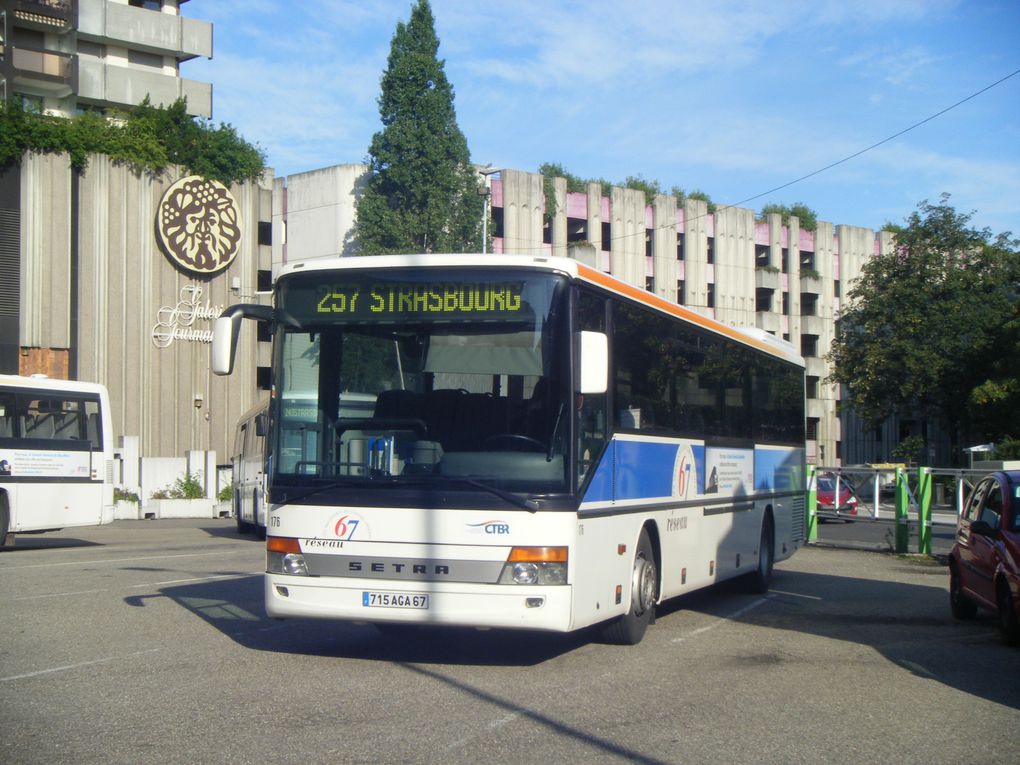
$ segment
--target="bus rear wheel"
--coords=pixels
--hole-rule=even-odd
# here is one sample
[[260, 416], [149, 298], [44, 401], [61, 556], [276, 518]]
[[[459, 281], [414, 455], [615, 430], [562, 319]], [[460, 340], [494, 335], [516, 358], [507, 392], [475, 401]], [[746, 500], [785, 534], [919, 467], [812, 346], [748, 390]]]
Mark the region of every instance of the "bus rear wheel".
[[654, 620], [655, 605], [658, 593], [658, 576], [654, 553], [647, 530], [643, 528], [635, 554], [631, 576], [631, 586], [630, 609], [627, 613], [607, 623], [602, 629], [602, 637], [605, 642], [622, 645], [635, 645], [641, 641], [649, 624]]
[[10, 514], [6, 496], [0, 493], [0, 549], [14, 544], [14, 534], [10, 533]]
[[768, 592], [771, 584], [774, 562], [774, 538], [773, 523], [771, 515], [766, 515], [762, 525], [759, 546], [758, 564], [755, 570], [747, 575], [745, 580], [748, 590], [754, 593], [762, 594]]

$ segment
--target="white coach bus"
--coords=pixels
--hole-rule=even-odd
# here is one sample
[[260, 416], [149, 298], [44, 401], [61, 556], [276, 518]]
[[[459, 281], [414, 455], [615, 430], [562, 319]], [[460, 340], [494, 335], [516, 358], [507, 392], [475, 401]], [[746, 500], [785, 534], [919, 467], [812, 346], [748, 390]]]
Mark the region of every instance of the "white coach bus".
[[[601, 623], [605, 640], [632, 644], [640, 641], [660, 601], [737, 576], [759, 592], [769, 587], [774, 562], [789, 557], [804, 542], [804, 363], [791, 346], [759, 330], [737, 331], [570, 259], [516, 256], [416, 255], [348, 258], [289, 265], [275, 280], [274, 306], [233, 305], [217, 322], [213, 347], [213, 371], [228, 375], [243, 317], [272, 321], [274, 330], [273, 395], [269, 408], [266, 608], [270, 616], [568, 631]], [[344, 407], [352, 395], [372, 407]]]
[[113, 453], [109, 398], [106, 388], [100, 384], [44, 378], [0, 375], [0, 546], [13, 544], [15, 534], [110, 523], [113, 519]]

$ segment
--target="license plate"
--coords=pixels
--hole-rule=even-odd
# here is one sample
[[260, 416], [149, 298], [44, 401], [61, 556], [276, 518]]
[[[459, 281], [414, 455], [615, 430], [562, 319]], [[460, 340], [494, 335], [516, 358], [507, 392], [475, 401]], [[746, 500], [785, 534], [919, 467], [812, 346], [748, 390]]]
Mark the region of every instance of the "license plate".
[[429, 594], [415, 593], [385, 592], [373, 592], [365, 591], [362, 598], [363, 606], [368, 607], [425, 609], [429, 609]]

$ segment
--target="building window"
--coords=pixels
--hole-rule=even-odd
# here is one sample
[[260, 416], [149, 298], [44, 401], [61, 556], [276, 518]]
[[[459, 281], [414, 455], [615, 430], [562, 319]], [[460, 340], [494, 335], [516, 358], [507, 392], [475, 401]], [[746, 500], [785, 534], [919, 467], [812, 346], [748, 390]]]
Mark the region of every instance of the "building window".
[[128, 50], [128, 60], [130, 65], [141, 68], [162, 71], [164, 63], [163, 56], [146, 52], [134, 50]]
[[817, 316], [817, 295], [810, 293], [801, 293], [800, 298], [800, 312], [802, 316]]
[[258, 390], [271, 390], [272, 385], [271, 368], [267, 366], [258, 366], [256, 372], [256, 379]]
[[588, 241], [587, 226], [587, 221], [581, 219], [571, 218], [567, 218], [567, 233], [568, 243], [581, 242]]
[[815, 271], [815, 253], [808, 251], [801, 251], [800, 256], [800, 266], [801, 270], [808, 270]]
[[756, 312], [770, 312], [772, 309], [772, 303], [774, 290], [766, 288], [756, 289]]
[[678, 261], [682, 261], [685, 259], [684, 246], [684, 234], [678, 232], [677, 237], [677, 253], [676, 258]]
[[706, 299], [708, 308], [715, 308], [715, 293], [714, 284], [709, 283], [707, 287]]
[[818, 347], [818, 336], [806, 334], [801, 336], [801, 355], [807, 358], [817, 357]]
[[128, 4], [133, 7], [158, 11], [162, 9], [162, 0], [128, 0]]
[[684, 293], [685, 287], [685, 281], [681, 279], [682, 280], [677, 280], [677, 304], [685, 304], [685, 297]]
[[756, 268], [763, 268], [770, 265], [769, 259], [770, 253], [770, 249], [769, 245], [757, 244], [755, 246], [755, 264]]
[[261, 245], [272, 246], [272, 223], [267, 221], [258, 221], [258, 244]]
[[257, 342], [272, 342], [272, 326], [271, 322], [265, 321], [256, 321], [257, 329]]
[[815, 376], [806, 376], [806, 397], [809, 399], [817, 399], [818, 395], [819, 377]]
[[818, 426], [820, 421], [819, 418], [814, 418], [808, 417], [806, 425], [806, 440], [813, 441], [817, 441]]
[[268, 269], [259, 269], [257, 272], [257, 281], [256, 290], [259, 292], [268, 292], [272, 291], [272, 271]]
[[602, 251], [608, 251], [612, 249], [612, 235], [611, 224], [607, 222], [602, 222]]
[[788, 316], [790, 315], [790, 301], [788, 292], [782, 292], [782, 314]]
[[789, 273], [789, 255], [788, 248], [782, 248], [781, 265], [781, 269], [782, 273]]
[[707, 264], [715, 264], [715, 237], [707, 237]]
[[655, 286], [654, 276], [646, 276], [645, 281], [645, 287], [646, 291], [650, 292], [654, 292]]
[[840, 285], [840, 281], [838, 279], [834, 281], [834, 290], [833, 295], [837, 298], [841, 297]]

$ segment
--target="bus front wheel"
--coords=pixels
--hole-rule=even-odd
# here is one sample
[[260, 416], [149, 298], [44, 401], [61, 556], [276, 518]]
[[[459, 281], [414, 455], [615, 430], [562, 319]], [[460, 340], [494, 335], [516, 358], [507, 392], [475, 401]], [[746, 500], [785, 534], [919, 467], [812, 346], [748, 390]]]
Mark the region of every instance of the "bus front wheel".
[[603, 628], [602, 637], [605, 642], [622, 645], [635, 645], [641, 641], [649, 624], [654, 620], [655, 605], [658, 593], [658, 576], [654, 553], [647, 530], [643, 529], [640, 536], [633, 563], [631, 578], [630, 608], [627, 613], [608, 622]]

